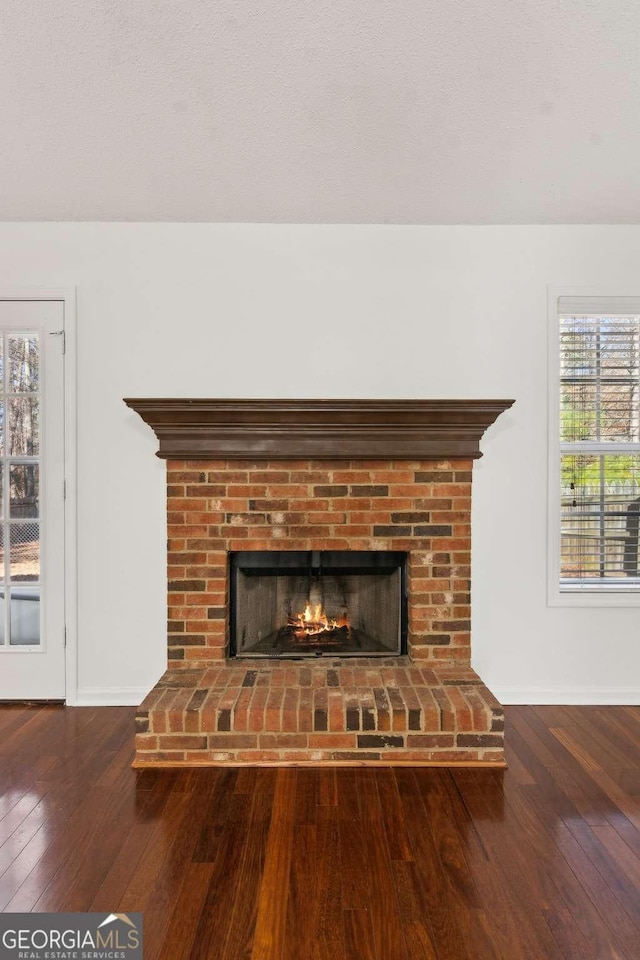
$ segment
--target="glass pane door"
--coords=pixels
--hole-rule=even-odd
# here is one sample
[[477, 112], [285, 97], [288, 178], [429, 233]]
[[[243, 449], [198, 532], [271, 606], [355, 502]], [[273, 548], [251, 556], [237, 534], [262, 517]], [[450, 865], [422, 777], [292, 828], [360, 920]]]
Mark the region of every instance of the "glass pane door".
[[65, 628], [65, 419], [64, 304], [61, 300], [0, 299], [0, 700], [64, 699], [66, 687]]
[[41, 405], [40, 382], [40, 334], [36, 332], [16, 332], [2, 331], [0, 337], [0, 483], [2, 505], [0, 531], [0, 606], [0, 643], [10, 647], [24, 646], [37, 647], [41, 645], [40, 602], [42, 581], [40, 563], [40, 415]]

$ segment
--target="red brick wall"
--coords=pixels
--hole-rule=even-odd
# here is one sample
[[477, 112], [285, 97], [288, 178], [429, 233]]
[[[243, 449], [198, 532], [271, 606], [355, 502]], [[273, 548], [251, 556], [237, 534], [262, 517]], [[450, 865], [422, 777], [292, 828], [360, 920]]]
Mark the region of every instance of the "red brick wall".
[[357, 461], [307, 460], [283, 461], [167, 461], [168, 519], [168, 654], [170, 667], [186, 667], [224, 660], [228, 644], [228, 550], [408, 550], [409, 654], [414, 660], [470, 662], [470, 580], [471, 460], [447, 461]]

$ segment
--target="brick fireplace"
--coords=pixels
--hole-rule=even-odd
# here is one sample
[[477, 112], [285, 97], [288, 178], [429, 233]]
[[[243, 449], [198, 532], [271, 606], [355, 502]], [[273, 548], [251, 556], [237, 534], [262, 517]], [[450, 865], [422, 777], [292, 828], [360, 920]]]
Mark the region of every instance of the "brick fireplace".
[[[158, 455], [167, 461], [168, 599], [168, 669], [138, 710], [135, 766], [341, 763], [503, 765], [503, 711], [471, 666], [470, 591], [472, 466], [483, 432], [512, 401], [300, 401], [162, 400], [125, 400], [154, 430], [160, 442]], [[324, 647], [320, 656], [297, 658], [295, 654], [249, 660], [233, 658], [230, 646], [230, 556], [276, 555], [278, 551], [313, 556], [356, 556], [356, 551], [389, 551], [406, 558], [406, 651], [390, 656], [334, 656]]]

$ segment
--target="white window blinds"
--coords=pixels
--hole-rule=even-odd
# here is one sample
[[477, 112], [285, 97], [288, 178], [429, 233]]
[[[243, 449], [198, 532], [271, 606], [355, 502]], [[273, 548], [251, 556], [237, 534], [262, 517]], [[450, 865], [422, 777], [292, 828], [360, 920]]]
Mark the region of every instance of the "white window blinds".
[[561, 590], [640, 590], [639, 535], [640, 515], [640, 298], [560, 297], [559, 302], [560, 353], [561, 552]]

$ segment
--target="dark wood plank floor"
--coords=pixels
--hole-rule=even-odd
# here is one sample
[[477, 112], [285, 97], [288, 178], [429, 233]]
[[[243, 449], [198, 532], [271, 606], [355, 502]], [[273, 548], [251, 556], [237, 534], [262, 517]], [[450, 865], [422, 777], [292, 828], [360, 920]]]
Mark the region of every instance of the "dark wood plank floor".
[[5, 911], [143, 911], [146, 960], [485, 960], [640, 959], [640, 707], [512, 707], [507, 709], [507, 771], [424, 769], [280, 769], [132, 771], [133, 710], [126, 708], [83, 708], [0, 706], [0, 910]]

